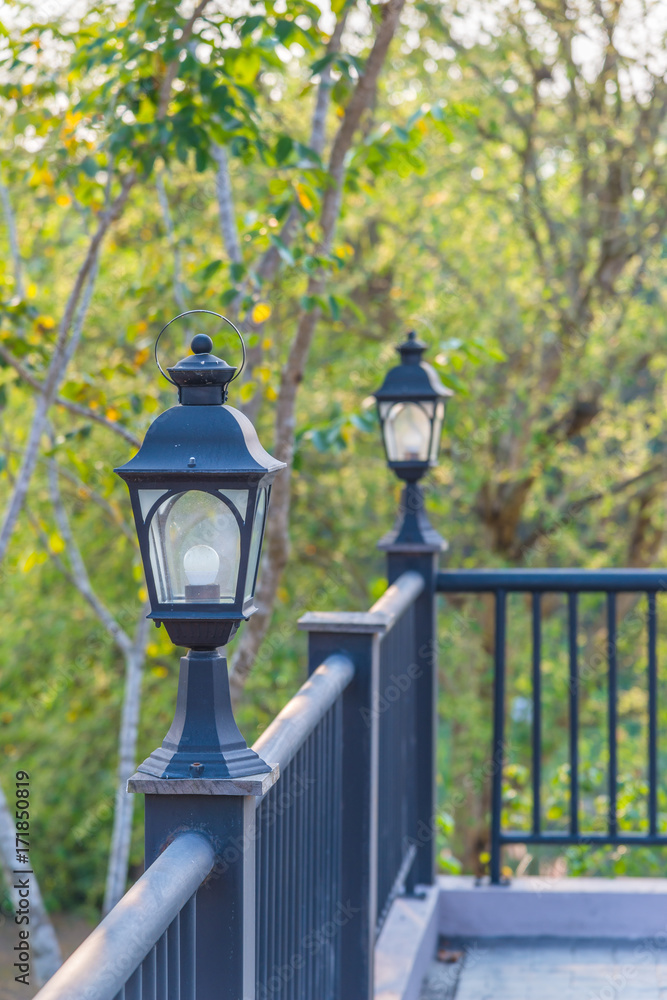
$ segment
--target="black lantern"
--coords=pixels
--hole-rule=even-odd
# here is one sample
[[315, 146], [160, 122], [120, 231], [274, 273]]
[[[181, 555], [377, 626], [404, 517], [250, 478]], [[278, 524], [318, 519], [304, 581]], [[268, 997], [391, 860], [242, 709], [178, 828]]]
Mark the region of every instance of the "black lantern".
[[256, 610], [254, 596], [271, 486], [277, 472], [286, 466], [265, 452], [250, 421], [239, 411], [225, 404], [230, 383], [237, 375], [237, 369], [212, 354], [212, 340], [202, 333], [193, 337], [192, 354], [164, 373], [157, 356], [158, 341], [171, 322], [160, 332], [155, 349], [156, 362], [163, 375], [178, 388], [179, 404], [162, 413], [152, 424], [136, 457], [115, 471], [128, 483], [151, 607], [150, 619], [164, 625], [173, 643], [195, 651], [183, 658], [176, 717], [165, 743], [138, 770], [162, 777], [233, 777], [269, 769], [246, 745], [231, 716], [226, 661], [216, 652]]
[[396, 347], [402, 362], [388, 372], [381, 387], [375, 394], [387, 461], [389, 466], [405, 484], [399, 517], [393, 531], [382, 540], [381, 546], [385, 548], [407, 545], [441, 549], [445, 544], [429, 523], [424, 510], [423, 494], [418, 482], [430, 468], [437, 464], [446, 403], [452, 392], [442, 384], [435, 370], [421, 359], [427, 345], [417, 339], [414, 331], [410, 331], [406, 341]]
[[415, 331], [410, 331], [407, 340], [397, 347], [402, 362], [388, 372], [381, 387], [375, 394], [388, 464], [400, 478], [408, 482], [417, 482], [429, 468], [436, 465], [445, 411], [446, 399], [453, 393], [441, 383], [435, 370], [421, 359], [427, 345], [416, 339]]

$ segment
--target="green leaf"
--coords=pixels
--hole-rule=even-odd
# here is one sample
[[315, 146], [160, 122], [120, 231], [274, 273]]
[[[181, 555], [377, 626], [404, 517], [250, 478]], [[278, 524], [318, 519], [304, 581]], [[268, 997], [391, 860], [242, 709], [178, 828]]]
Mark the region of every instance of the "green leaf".
[[243, 24], [239, 30], [239, 36], [243, 39], [252, 33], [265, 19], [263, 15], [253, 15], [245, 19]]
[[223, 264], [222, 260], [218, 259], [211, 262], [202, 269], [201, 274], [204, 281], [207, 281], [215, 275], [219, 271]]
[[282, 135], [277, 141], [275, 149], [275, 155], [277, 163], [282, 164], [288, 159], [294, 148], [294, 143], [291, 137], [287, 135]]

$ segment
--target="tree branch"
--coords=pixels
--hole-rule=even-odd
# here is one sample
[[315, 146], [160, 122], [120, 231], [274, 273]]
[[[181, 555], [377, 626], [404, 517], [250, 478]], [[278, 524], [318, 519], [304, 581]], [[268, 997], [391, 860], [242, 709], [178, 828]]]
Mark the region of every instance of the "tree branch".
[[[182, 281], [181, 272], [182, 265], [178, 240], [176, 235], [163, 176], [162, 172], [157, 174], [156, 185], [158, 198], [169, 243], [171, 247], [173, 256], [173, 285], [174, 299], [179, 313], [185, 312], [187, 308], [184, 285]], [[186, 335], [189, 342], [191, 335], [188, 327]]]
[[[110, 420], [101, 413], [57, 394], [54, 401], [55, 405], [59, 406], [75, 414], [94, 421], [122, 438], [135, 447], [140, 447], [141, 440], [121, 424]], [[44, 385], [0, 342], [0, 356], [19, 374], [20, 378], [33, 388], [40, 393], [44, 393]]]
[[[319, 309], [302, 311], [283, 371], [276, 410], [274, 454], [289, 467], [279, 474], [272, 489], [272, 497], [267, 526], [262, 573], [257, 592], [258, 612], [251, 618], [242, 635], [231, 664], [230, 679], [233, 696], [238, 699], [270, 622], [279, 581], [289, 556], [289, 518], [291, 502], [291, 470], [294, 452], [296, 399], [319, 315]], [[382, 18], [363, 73], [356, 84], [333, 142], [328, 167], [331, 182], [325, 190], [320, 216], [321, 236], [320, 247], [323, 254], [330, 253], [341, 205], [346, 158], [365, 111], [372, 106], [379, 76], [398, 25], [405, 0], [390, 0], [378, 10]], [[309, 279], [307, 295], [320, 295], [326, 279], [320, 271]]]
[[[48, 474], [50, 498], [59, 533], [65, 544], [71, 571], [66, 574], [68, 578], [95, 612], [97, 616], [124, 655], [130, 655], [133, 648], [132, 641], [97, 595], [92, 587], [85, 564], [80, 551], [74, 539], [60, 490], [58, 478], [58, 466], [54, 459], [49, 462]], [[51, 551], [47, 540], [47, 549]]]
[[11, 256], [13, 262], [16, 293], [19, 299], [23, 299], [24, 295], [23, 276], [23, 269], [18, 240], [15, 218], [8, 190], [1, 178], [0, 181], [0, 195], [7, 224]]
[[85, 259], [80, 269], [71, 292], [61, 321], [53, 355], [35, 409], [21, 467], [12, 496], [7, 507], [0, 532], [0, 564], [3, 559], [25, 500], [38, 458], [40, 440], [46, 428], [48, 411], [53, 403], [67, 367], [80, 339], [85, 318], [92, 294], [97, 271], [99, 251], [104, 237], [109, 228], [122, 212], [135, 179], [135, 173], [131, 172], [123, 178], [120, 193], [101, 216], [97, 229], [89, 244]]

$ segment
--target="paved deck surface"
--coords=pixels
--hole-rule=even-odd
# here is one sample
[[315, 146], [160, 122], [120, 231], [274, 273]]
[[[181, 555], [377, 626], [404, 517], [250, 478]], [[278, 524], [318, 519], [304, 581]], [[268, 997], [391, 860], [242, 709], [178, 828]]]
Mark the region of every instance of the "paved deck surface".
[[532, 942], [504, 939], [457, 942], [447, 941], [445, 957], [452, 959], [460, 949], [463, 955], [455, 962], [434, 962], [424, 983], [421, 1000], [650, 1000], [667, 1000], [667, 913], [665, 934], [645, 941], [614, 941], [537, 939]]

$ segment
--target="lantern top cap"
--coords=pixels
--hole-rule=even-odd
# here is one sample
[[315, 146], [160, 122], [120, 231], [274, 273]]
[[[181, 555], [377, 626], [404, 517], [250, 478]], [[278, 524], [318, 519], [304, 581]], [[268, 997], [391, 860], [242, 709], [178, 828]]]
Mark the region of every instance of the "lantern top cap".
[[453, 395], [452, 391], [443, 385], [435, 369], [421, 358], [427, 347], [426, 343], [418, 339], [414, 330], [407, 333], [407, 339], [396, 348], [401, 358], [401, 363], [388, 371], [382, 385], [374, 394], [377, 402], [386, 401], [435, 400]]
[[418, 339], [414, 330], [410, 330], [407, 335], [407, 340], [396, 347], [396, 351], [401, 355], [401, 364], [410, 364], [415, 365], [420, 364], [422, 356], [427, 347], [426, 343]]
[[213, 344], [211, 338], [204, 334], [196, 334], [191, 343], [192, 354], [182, 359], [174, 366], [167, 369], [174, 383], [178, 386], [227, 386], [238, 369], [211, 353]]

